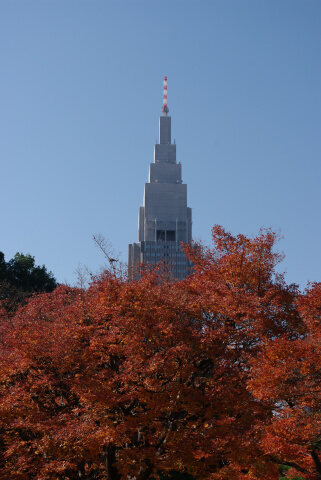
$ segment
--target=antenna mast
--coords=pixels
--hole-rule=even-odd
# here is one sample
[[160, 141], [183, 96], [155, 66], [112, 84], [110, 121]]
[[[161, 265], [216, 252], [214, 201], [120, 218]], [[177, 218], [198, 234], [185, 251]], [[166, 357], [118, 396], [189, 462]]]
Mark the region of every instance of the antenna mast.
[[164, 76], [163, 83], [163, 103], [162, 110], [163, 116], [167, 116], [167, 115], [169, 111], [167, 104], [167, 76]]

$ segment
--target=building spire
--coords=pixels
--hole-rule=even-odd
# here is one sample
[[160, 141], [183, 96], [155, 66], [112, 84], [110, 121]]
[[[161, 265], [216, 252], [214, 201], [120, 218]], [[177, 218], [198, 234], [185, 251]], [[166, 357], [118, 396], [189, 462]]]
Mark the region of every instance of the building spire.
[[167, 76], [164, 76], [163, 83], [163, 103], [162, 110], [163, 116], [167, 116], [167, 115], [169, 111], [167, 104]]

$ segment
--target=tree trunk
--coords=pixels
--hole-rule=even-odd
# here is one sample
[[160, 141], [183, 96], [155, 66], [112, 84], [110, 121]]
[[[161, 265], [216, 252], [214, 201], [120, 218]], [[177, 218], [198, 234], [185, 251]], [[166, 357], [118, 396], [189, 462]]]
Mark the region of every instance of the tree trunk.
[[321, 462], [317, 452], [315, 449], [312, 449], [311, 454], [313, 460], [316, 468], [316, 470], [318, 474], [318, 478], [320, 478], [321, 480]]
[[108, 445], [103, 448], [103, 461], [107, 472], [108, 480], [120, 480], [120, 476], [117, 469], [116, 464], [116, 447], [112, 445]]

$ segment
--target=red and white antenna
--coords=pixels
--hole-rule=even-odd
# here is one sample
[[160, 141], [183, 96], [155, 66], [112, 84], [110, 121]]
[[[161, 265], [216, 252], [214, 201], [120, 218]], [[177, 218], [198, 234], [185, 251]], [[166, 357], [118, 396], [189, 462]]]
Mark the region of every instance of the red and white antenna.
[[164, 76], [163, 83], [163, 103], [162, 110], [163, 116], [167, 116], [167, 114], [169, 111], [167, 104], [167, 76]]

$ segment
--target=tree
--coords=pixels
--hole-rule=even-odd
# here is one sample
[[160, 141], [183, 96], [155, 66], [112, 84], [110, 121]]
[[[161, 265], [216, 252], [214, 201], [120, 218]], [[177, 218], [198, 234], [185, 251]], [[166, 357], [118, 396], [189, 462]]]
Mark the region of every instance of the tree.
[[274, 415], [269, 422], [261, 426], [262, 434], [261, 447], [272, 461], [282, 463], [292, 468], [293, 474], [300, 474], [301, 478], [314, 479], [321, 479], [321, 368], [320, 364], [321, 352], [321, 283], [314, 283], [297, 300], [298, 308], [306, 329], [299, 337], [294, 339], [287, 333], [280, 338], [268, 342], [257, 359], [253, 361], [251, 389], [258, 400], [273, 409]]
[[0, 252], [0, 298], [5, 301], [4, 305], [8, 313], [13, 312], [29, 297], [36, 292], [52, 292], [57, 285], [57, 282], [52, 273], [47, 271], [46, 266], [36, 266], [34, 257], [29, 254], [25, 255], [21, 253], [17, 253], [12, 259], [6, 262], [3, 252]]
[[25, 255], [21, 253], [16, 253], [13, 259], [9, 260], [6, 266], [6, 276], [8, 281], [17, 287], [27, 292], [52, 292], [57, 285], [57, 283], [51, 271], [49, 273], [44, 265], [40, 266], [35, 266], [35, 258], [29, 254]]
[[97, 278], [88, 290], [60, 286], [51, 293], [37, 296], [16, 313], [9, 327], [2, 332], [0, 364], [0, 427], [2, 434], [0, 479], [97, 479], [120, 480], [124, 478], [143, 480], [177, 470], [204, 479], [278, 479], [278, 463], [267, 457], [263, 444], [265, 432], [260, 426], [273, 422], [275, 404], [260, 400], [248, 387], [252, 377], [251, 365], [260, 355], [269, 341], [278, 341], [289, 331], [294, 341], [304, 334], [305, 328], [295, 304], [298, 294], [295, 286], [286, 286], [281, 276], [275, 274], [275, 267], [282, 257], [272, 251], [278, 236], [269, 231], [263, 232], [254, 240], [241, 235], [234, 237], [219, 226], [213, 229], [214, 249], [208, 249], [201, 246], [186, 246], [186, 252], [194, 265], [194, 274], [184, 281], [169, 282], [165, 273], [149, 271], [137, 281], [129, 282], [109, 271]]
[[5, 280], [6, 276], [6, 272], [7, 266], [5, 261], [5, 257], [3, 252], [0, 252], [0, 281], [1, 281]]

